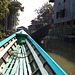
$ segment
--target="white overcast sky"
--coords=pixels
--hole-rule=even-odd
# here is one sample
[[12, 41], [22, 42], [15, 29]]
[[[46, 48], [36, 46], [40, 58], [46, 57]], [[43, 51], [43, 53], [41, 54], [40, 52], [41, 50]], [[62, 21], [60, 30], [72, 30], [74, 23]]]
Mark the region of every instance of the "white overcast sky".
[[17, 0], [22, 3], [22, 6], [24, 6], [24, 12], [18, 12], [20, 13], [19, 20], [20, 20], [19, 23], [20, 26], [25, 26], [27, 29], [27, 25], [28, 27], [31, 23], [31, 19], [32, 20], [37, 17], [37, 15], [35, 11], [33, 10], [40, 8], [38, 7], [42, 7], [43, 4], [49, 1], [50, 0]]

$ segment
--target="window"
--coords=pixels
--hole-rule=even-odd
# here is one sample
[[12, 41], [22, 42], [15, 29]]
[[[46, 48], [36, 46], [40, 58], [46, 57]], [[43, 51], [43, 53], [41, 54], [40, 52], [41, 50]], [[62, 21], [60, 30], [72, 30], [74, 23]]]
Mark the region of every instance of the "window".
[[64, 1], [65, 3], [65, 0]]
[[63, 9], [63, 17], [65, 17], [65, 9]]
[[56, 18], [58, 19], [58, 11], [56, 14]]
[[73, 20], [73, 25], [75, 25], [75, 20]]
[[66, 2], [66, 0], [63, 1]]
[[64, 18], [65, 16], [65, 9], [61, 10], [61, 18]]
[[65, 16], [65, 9], [61, 10], [60, 11], [56, 13], [56, 18], [58, 19], [66, 17]]
[[67, 21], [67, 25], [70, 25], [70, 21]]
[[60, 17], [62, 18], [63, 16], [63, 10], [60, 11], [61, 15]]
[[60, 4], [62, 3], [58, 2], [58, 6], [60, 6]]
[[60, 11], [56, 13], [56, 18], [59, 19], [60, 19], [61, 15]]

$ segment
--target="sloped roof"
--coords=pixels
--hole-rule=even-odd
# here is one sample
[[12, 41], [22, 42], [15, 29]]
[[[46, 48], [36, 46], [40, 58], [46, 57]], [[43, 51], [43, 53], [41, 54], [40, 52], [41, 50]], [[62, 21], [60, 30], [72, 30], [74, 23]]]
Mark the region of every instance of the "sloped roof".
[[49, 2], [54, 2], [54, 0], [49, 0]]

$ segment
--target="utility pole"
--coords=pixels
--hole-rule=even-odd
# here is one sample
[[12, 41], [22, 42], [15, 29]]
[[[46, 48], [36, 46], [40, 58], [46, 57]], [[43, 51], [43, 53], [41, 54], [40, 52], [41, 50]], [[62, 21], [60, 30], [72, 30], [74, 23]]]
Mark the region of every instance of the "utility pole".
[[5, 33], [7, 33], [7, 12], [5, 15]]
[[[5, 17], [4, 21], [5, 19], [4, 26], [5, 24], [4, 30], [5, 28], [4, 33], [7, 33], [7, 17], [6, 8], [5, 11]], [[5, 1], [6, 3], [6, 0]]]

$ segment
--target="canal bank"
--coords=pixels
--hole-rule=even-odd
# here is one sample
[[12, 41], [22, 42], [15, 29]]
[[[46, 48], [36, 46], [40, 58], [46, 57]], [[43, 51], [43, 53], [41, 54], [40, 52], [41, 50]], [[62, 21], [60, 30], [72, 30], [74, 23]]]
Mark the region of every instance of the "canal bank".
[[62, 67], [62, 69], [64, 69], [67, 74], [70, 75], [75, 75], [75, 44], [65, 42], [60, 40], [50, 39], [46, 39], [47, 43], [47, 45], [45, 46], [43, 46], [47, 53]]

